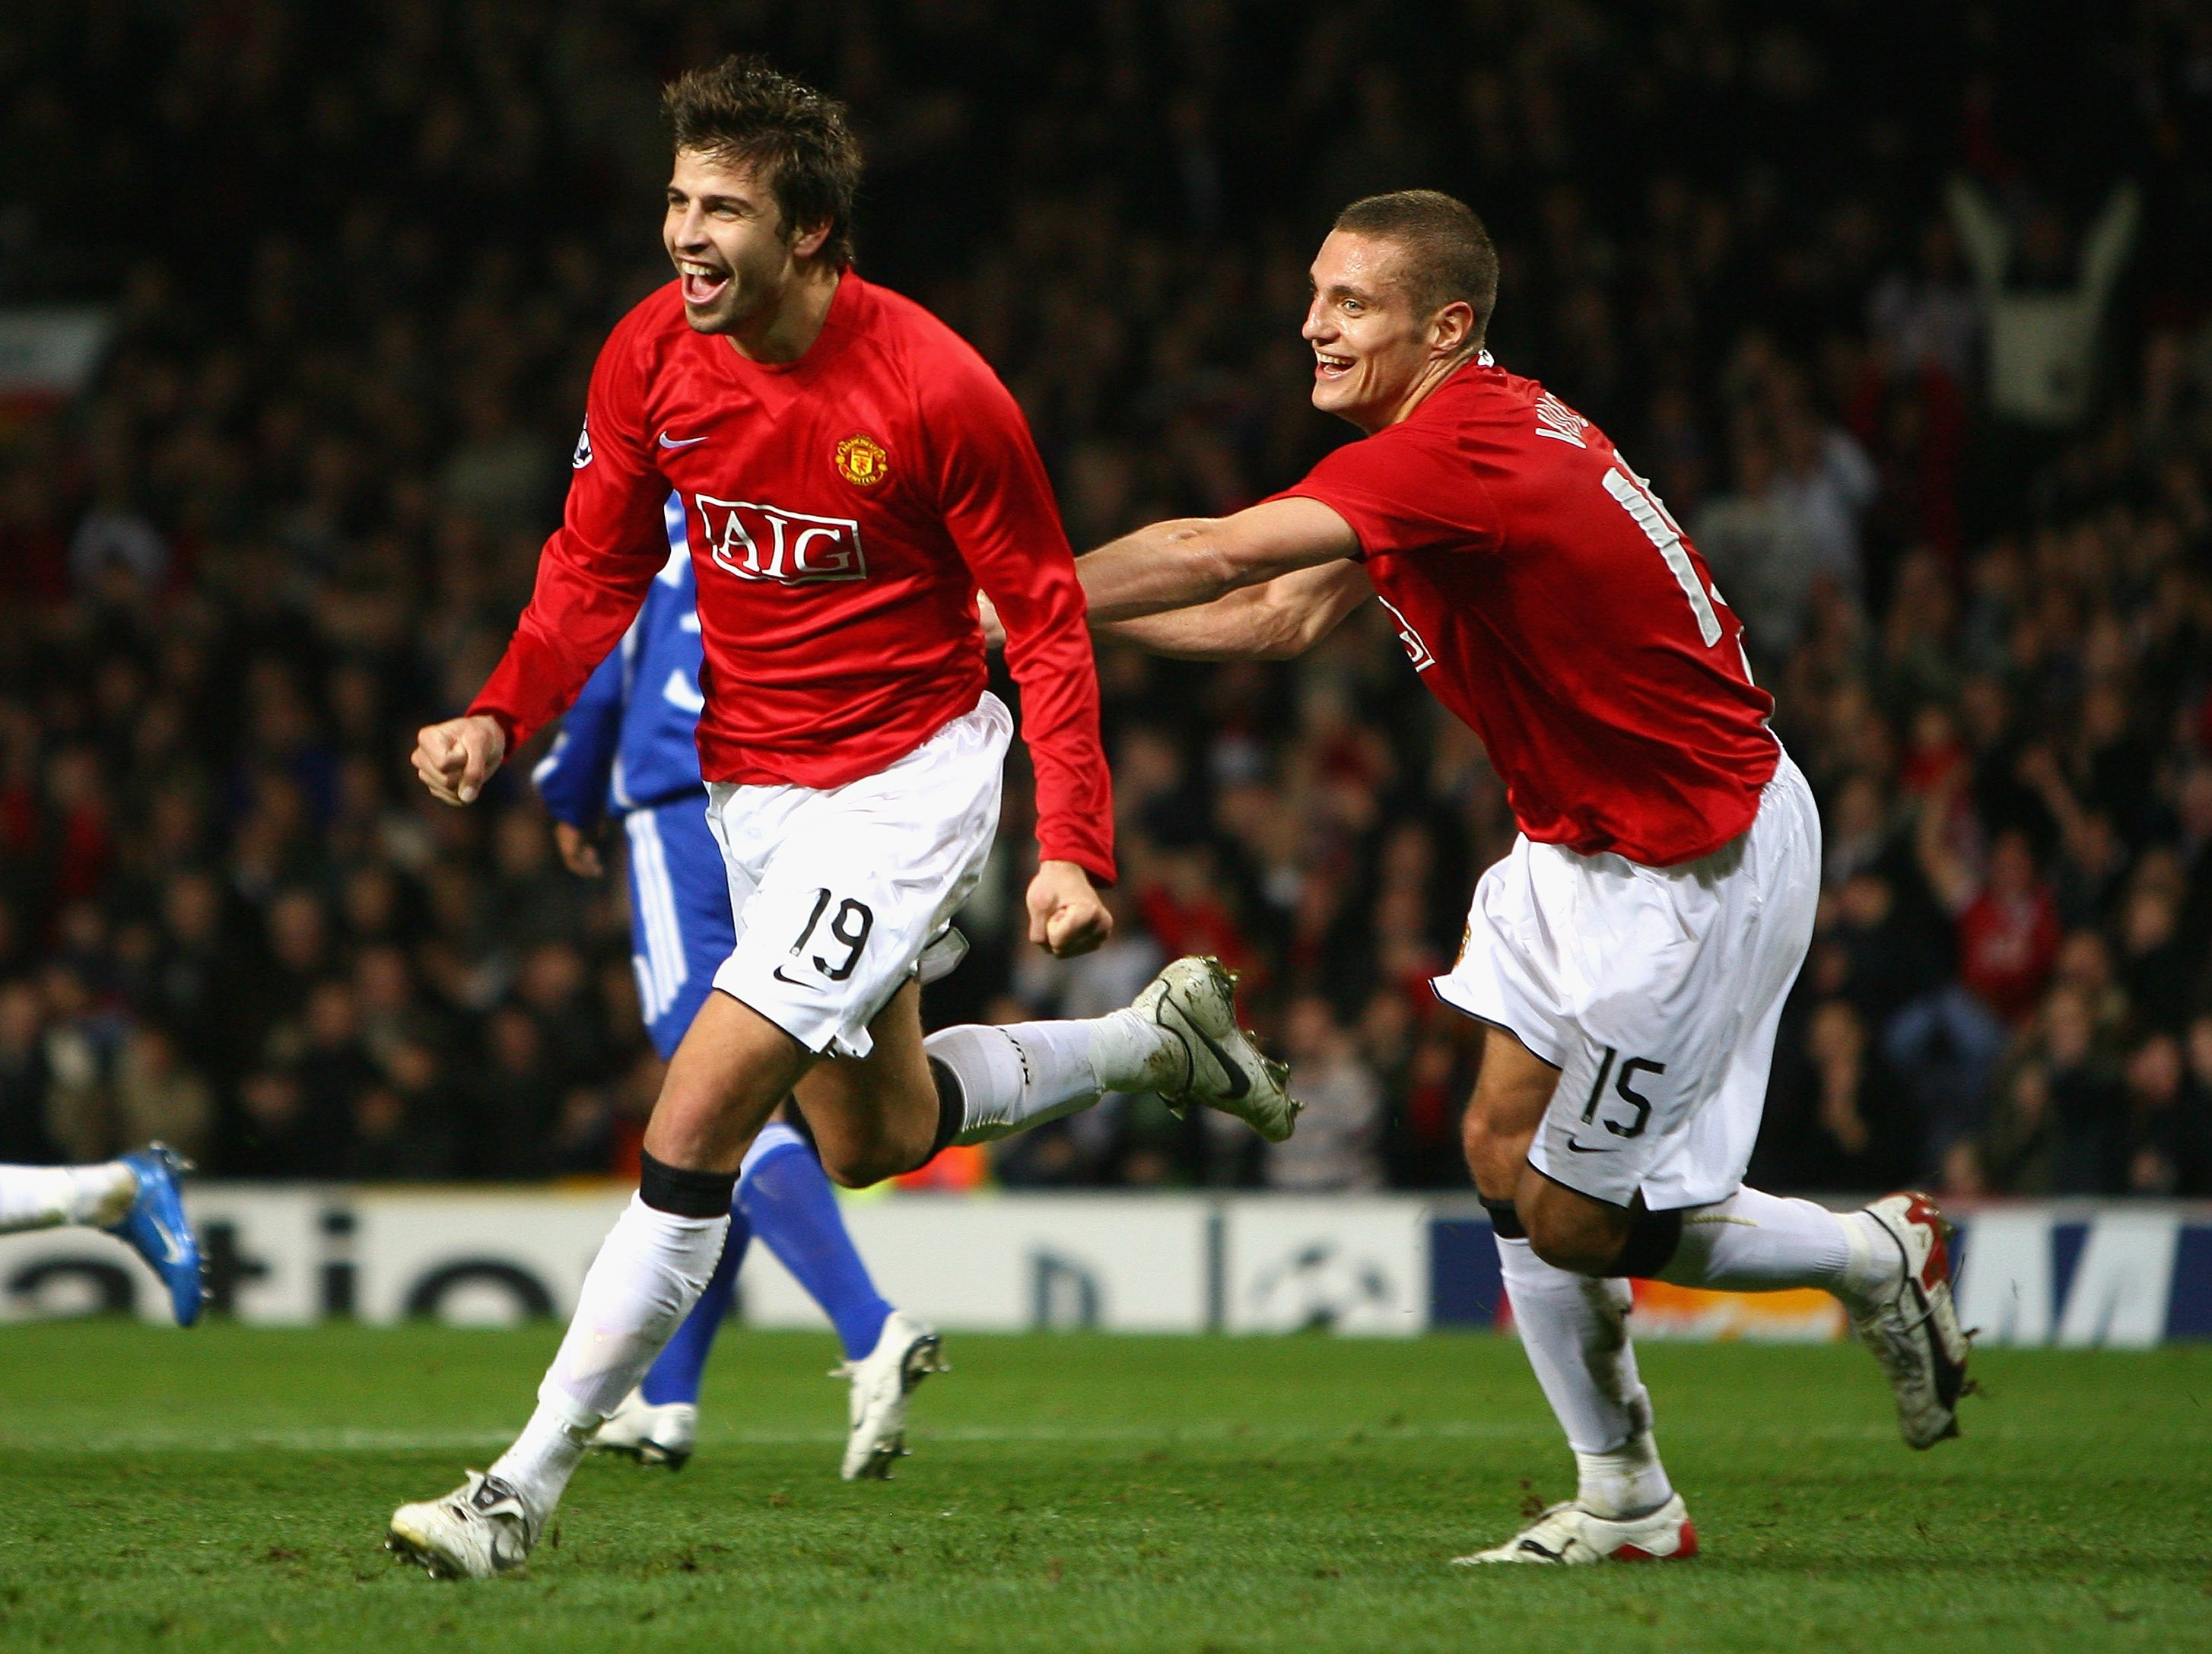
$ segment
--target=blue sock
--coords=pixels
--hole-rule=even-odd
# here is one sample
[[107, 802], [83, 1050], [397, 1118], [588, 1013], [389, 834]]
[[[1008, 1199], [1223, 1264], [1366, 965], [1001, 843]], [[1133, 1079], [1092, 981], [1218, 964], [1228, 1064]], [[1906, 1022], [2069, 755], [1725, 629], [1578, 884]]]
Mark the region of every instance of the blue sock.
[[834, 1324], [848, 1360], [860, 1360], [872, 1351], [892, 1306], [880, 1296], [850, 1239], [829, 1181], [812, 1148], [789, 1125], [776, 1122], [763, 1129], [745, 1158], [738, 1197], [758, 1238], [824, 1311]]
[[696, 1403], [707, 1362], [717, 1333], [733, 1301], [738, 1275], [751, 1235], [745, 1215], [733, 1199], [729, 1233], [720, 1259], [695, 1307], [648, 1370], [641, 1387], [643, 1399], [649, 1404]]

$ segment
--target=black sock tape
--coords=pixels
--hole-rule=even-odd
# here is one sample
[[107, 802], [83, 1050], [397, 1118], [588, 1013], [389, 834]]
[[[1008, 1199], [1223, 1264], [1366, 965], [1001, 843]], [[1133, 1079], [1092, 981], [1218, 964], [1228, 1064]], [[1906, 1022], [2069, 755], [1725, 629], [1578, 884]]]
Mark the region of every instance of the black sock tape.
[[1653, 1213], [1643, 1208], [1640, 1195], [1632, 1208], [1630, 1233], [1613, 1266], [1604, 1272], [1607, 1275], [1650, 1279], [1656, 1276], [1671, 1259], [1679, 1246], [1683, 1224], [1683, 1213], [1680, 1210]]
[[711, 1218], [725, 1215], [730, 1212], [738, 1173], [691, 1170], [670, 1166], [641, 1150], [640, 1197], [647, 1206], [673, 1215], [694, 1218]]
[[1510, 1200], [1494, 1200], [1479, 1196], [1481, 1204], [1490, 1217], [1497, 1238], [1509, 1239], [1527, 1239], [1527, 1232], [1518, 1215], [1515, 1203]]
[[966, 1124], [964, 1090], [957, 1075], [946, 1063], [933, 1057], [927, 1062], [936, 1087], [939, 1109], [939, 1119], [928, 1158], [932, 1159], [949, 1145]]

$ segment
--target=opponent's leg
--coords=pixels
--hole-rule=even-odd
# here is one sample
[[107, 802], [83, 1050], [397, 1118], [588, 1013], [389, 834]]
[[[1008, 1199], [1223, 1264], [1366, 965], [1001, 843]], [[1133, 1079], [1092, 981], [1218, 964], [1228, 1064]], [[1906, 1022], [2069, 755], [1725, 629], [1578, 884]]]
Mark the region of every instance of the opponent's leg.
[[895, 1308], [881, 1296], [850, 1238], [829, 1180], [811, 1146], [790, 1126], [776, 1123], [764, 1129], [746, 1157], [739, 1195], [764, 1243], [830, 1318], [847, 1359], [831, 1374], [849, 1383], [848, 1440], [840, 1471], [845, 1480], [887, 1478], [892, 1461], [906, 1453], [903, 1432], [908, 1396], [926, 1376], [945, 1370], [939, 1336], [923, 1321]]
[[119, 1160], [93, 1165], [52, 1166], [0, 1164], [0, 1233], [70, 1225], [103, 1227], [120, 1221], [137, 1197], [138, 1181], [131, 1168]]
[[184, 1213], [178, 1182], [191, 1164], [158, 1141], [112, 1161], [70, 1166], [0, 1166], [0, 1233], [70, 1225], [101, 1227], [126, 1242], [141, 1256], [168, 1290], [173, 1317], [179, 1325], [191, 1326], [199, 1315], [204, 1295], [199, 1250]]
[[389, 1544], [439, 1573], [483, 1578], [520, 1565], [534, 1544], [592, 1435], [644, 1373], [702, 1292], [722, 1252], [739, 1162], [754, 1134], [814, 1060], [795, 1039], [738, 1001], [720, 993], [709, 996], [675, 1056], [646, 1134], [641, 1189], [604, 1243], [584, 1280], [574, 1318], [539, 1391], [538, 1405], [518, 1440], [491, 1468], [442, 1500], [402, 1506], [392, 1518]]
[[873, 1350], [893, 1306], [881, 1296], [849, 1236], [830, 1184], [812, 1148], [795, 1129], [779, 1122], [765, 1126], [744, 1159], [738, 1198], [757, 1236], [830, 1318], [848, 1360], [861, 1360]]

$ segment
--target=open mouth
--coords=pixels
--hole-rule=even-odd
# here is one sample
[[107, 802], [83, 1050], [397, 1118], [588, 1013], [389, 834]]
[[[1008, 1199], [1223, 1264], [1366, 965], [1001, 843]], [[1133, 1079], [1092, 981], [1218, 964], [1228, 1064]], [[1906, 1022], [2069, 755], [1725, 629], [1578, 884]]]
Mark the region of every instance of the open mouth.
[[730, 278], [729, 272], [690, 260], [678, 260], [678, 266], [681, 278], [682, 295], [686, 306], [700, 306], [710, 304], [726, 289]]
[[1317, 379], [1326, 380], [1339, 379], [1348, 373], [1355, 365], [1352, 359], [1332, 355], [1316, 351], [1315, 373]]

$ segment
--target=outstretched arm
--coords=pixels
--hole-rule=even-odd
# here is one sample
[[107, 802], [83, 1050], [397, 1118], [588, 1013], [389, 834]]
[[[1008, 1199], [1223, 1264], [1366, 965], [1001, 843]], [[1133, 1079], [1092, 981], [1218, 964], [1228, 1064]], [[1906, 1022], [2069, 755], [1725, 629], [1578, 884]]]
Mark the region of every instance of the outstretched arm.
[[1093, 631], [1162, 655], [1200, 660], [1287, 659], [1301, 654], [1330, 633], [1345, 617], [1373, 594], [1373, 585], [1363, 565], [1340, 560], [1278, 576], [1258, 585], [1243, 587], [1210, 603], [1119, 621], [1094, 622]]
[[1290, 497], [1268, 500], [1225, 518], [1170, 520], [1144, 528], [1080, 559], [1078, 565], [1093, 627], [1201, 605], [1282, 575], [1356, 558], [1360, 548], [1349, 525], [1334, 510], [1310, 498]]

